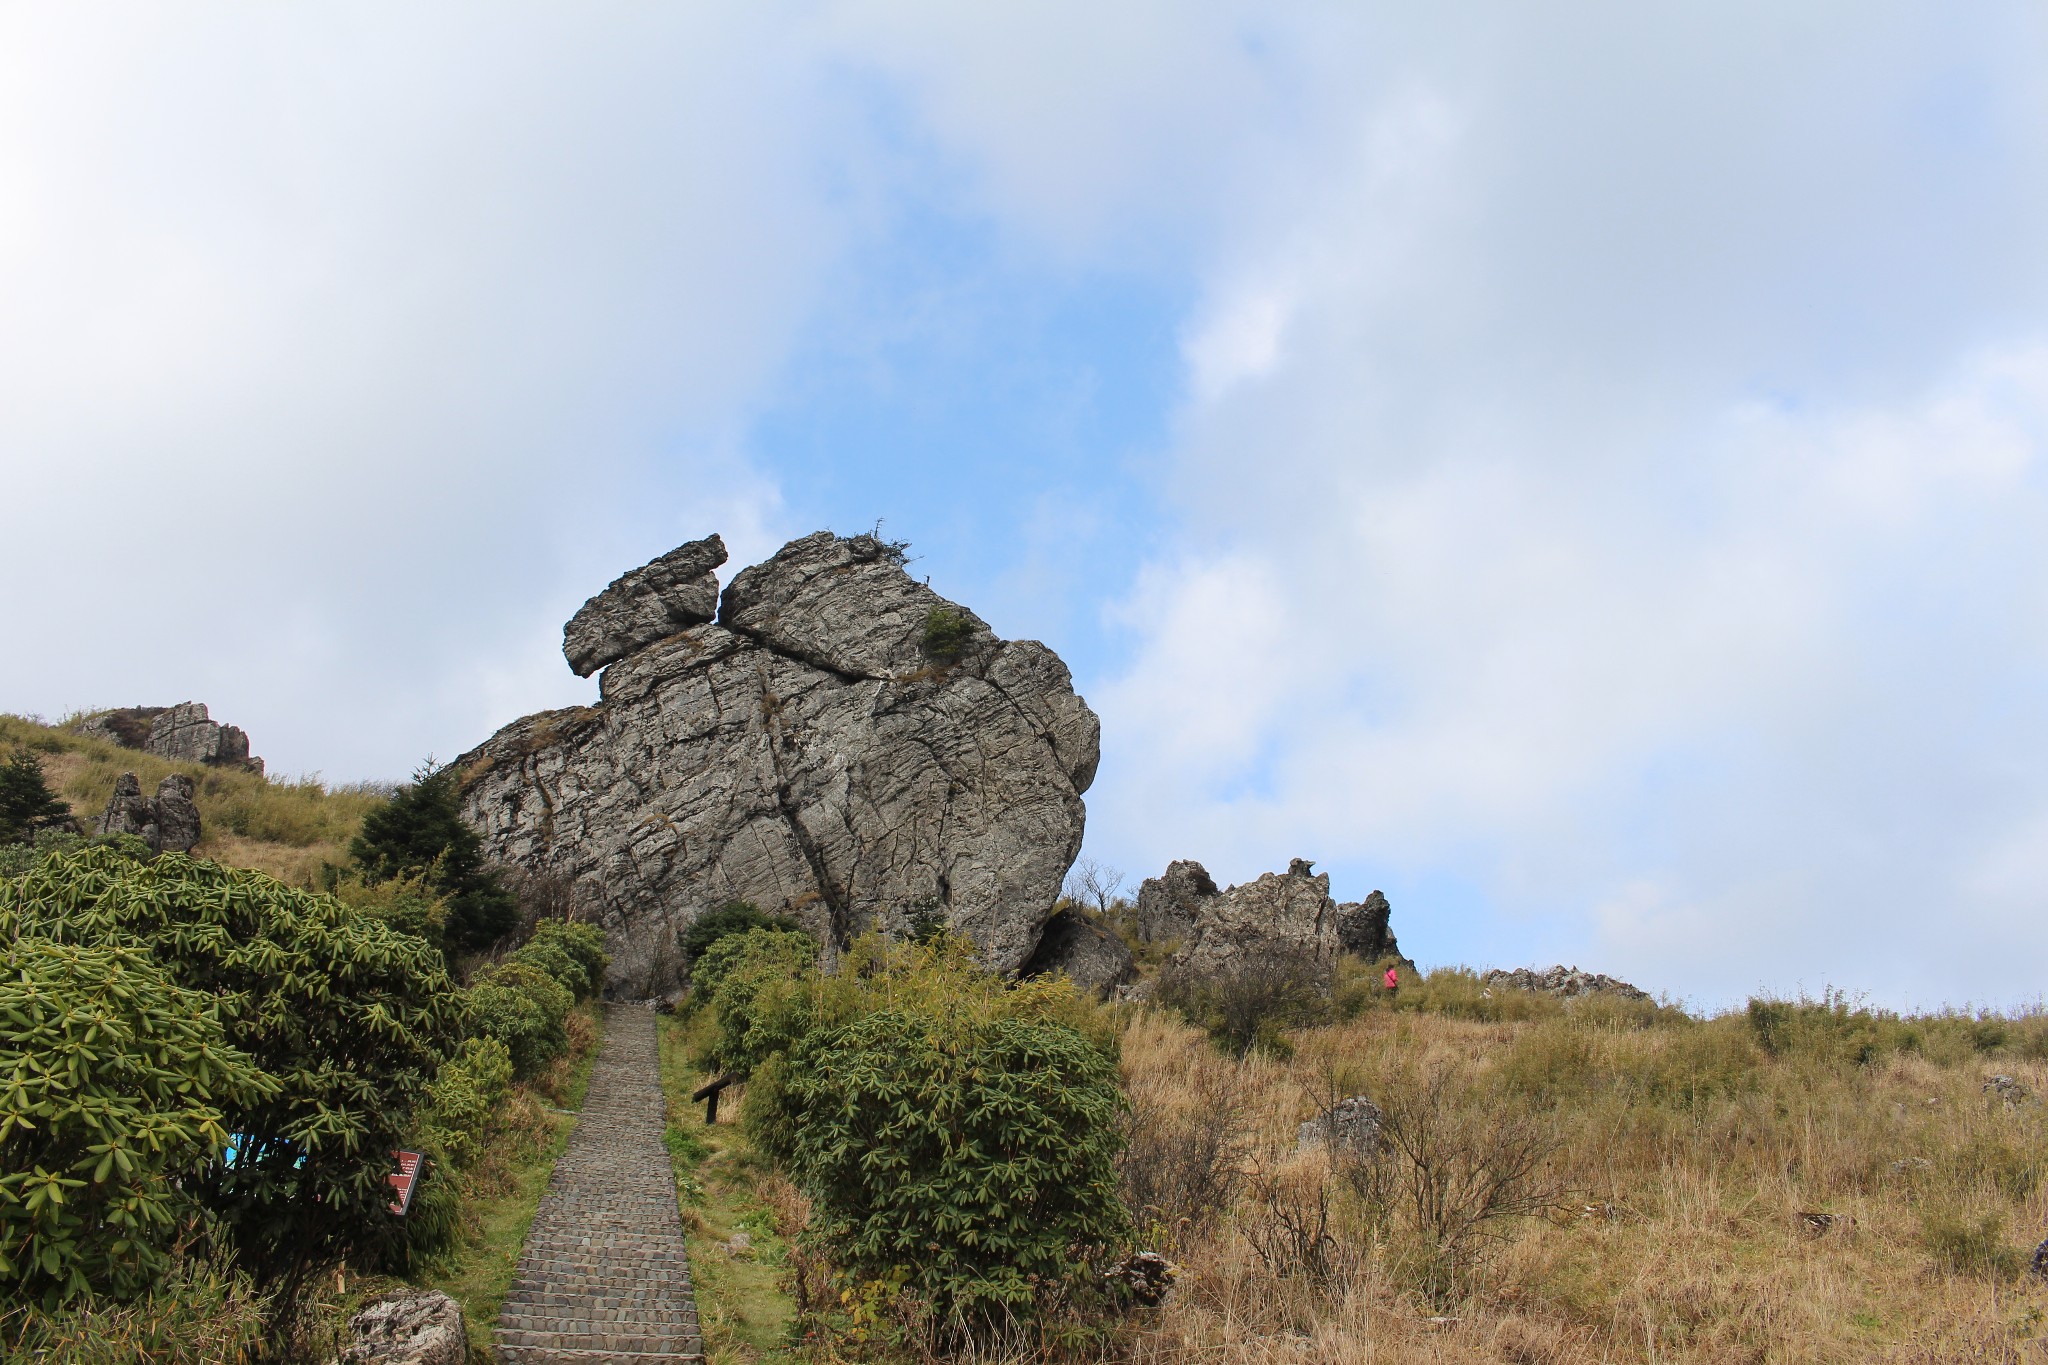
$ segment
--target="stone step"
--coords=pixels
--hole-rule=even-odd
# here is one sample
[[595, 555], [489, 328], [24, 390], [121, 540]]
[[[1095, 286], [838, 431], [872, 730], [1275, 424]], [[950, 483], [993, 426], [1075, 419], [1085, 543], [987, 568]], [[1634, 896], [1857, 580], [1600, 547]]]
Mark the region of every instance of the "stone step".
[[703, 1352], [671, 1162], [663, 1137], [665, 1109], [660, 1089], [656, 1022], [651, 1009], [621, 1005], [607, 1009], [604, 1044], [593, 1067], [589, 1092], [536, 1216], [496, 1329], [500, 1357], [508, 1365], [593, 1365], [597, 1362], [702, 1362]]

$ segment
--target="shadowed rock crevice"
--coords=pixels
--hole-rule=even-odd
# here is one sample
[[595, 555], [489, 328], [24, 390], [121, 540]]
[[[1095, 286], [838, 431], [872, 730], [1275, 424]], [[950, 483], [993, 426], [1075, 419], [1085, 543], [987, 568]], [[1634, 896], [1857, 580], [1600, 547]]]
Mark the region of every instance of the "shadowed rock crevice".
[[[899, 550], [872, 536], [840, 537], [822, 531], [735, 575], [710, 619], [676, 628], [676, 577], [719, 545], [713, 536], [655, 562], [681, 565], [666, 578], [636, 569], [588, 603], [564, 636], [572, 667], [604, 657], [598, 705], [519, 720], [456, 761], [465, 783], [465, 811], [496, 860], [566, 877], [612, 937], [614, 994], [666, 989], [658, 964], [674, 961], [675, 936], [701, 913], [735, 899], [799, 918], [822, 942], [841, 946], [871, 927], [903, 933], [935, 907], [999, 969], [1013, 972], [1030, 961], [1082, 838], [1084, 793], [1099, 761], [1099, 725], [1055, 653], [1034, 641], [1003, 641], [978, 617], [908, 576]], [[695, 586], [686, 610], [703, 615], [703, 594]]]

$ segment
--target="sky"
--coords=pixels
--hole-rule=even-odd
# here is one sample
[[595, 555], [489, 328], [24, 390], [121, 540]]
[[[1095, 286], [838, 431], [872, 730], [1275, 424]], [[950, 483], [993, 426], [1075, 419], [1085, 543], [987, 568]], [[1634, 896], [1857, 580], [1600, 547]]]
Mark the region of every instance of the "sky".
[[560, 623], [615, 574], [715, 530], [741, 567], [820, 527], [909, 540], [916, 572], [1011, 636], [1053, 645], [1104, 722], [1086, 853], [1136, 879], [1190, 856], [1230, 883], [1312, 857], [1342, 900], [1385, 889], [1404, 948], [1425, 965], [1580, 964], [1706, 1008], [1834, 986], [1903, 1008], [2039, 1002], [2048, 937], [2048, 13], [2033, 3], [1295, 3], [1170, 0], [977, 7], [935, 3], [162, 5], [0, 2], [0, 710], [41, 715], [197, 698], [249, 732], [274, 772], [389, 780], [468, 748], [517, 715], [594, 697], [560, 659]]

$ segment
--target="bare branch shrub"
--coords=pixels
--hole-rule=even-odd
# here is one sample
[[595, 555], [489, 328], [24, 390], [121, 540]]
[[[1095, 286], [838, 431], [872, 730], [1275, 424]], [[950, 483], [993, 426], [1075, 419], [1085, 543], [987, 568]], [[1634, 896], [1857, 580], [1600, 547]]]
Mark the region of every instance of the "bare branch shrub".
[[1233, 1204], [1243, 1184], [1251, 1146], [1250, 1092], [1239, 1066], [1218, 1060], [1189, 1068], [1176, 1088], [1131, 1087], [1126, 1122], [1127, 1144], [1118, 1164], [1122, 1196], [1135, 1224], [1155, 1245], [1178, 1246], [1201, 1234]]
[[1241, 1057], [1258, 1047], [1286, 1059], [1294, 1051], [1283, 1030], [1319, 1022], [1329, 1010], [1330, 963], [1303, 949], [1283, 944], [1248, 946], [1220, 965], [1182, 967], [1162, 977], [1154, 997], [1209, 1033], [1216, 1042]]
[[1560, 1145], [1551, 1126], [1498, 1093], [1481, 1093], [1460, 1067], [1439, 1064], [1422, 1073], [1411, 1069], [1383, 1074], [1372, 1092], [1382, 1112], [1377, 1150], [1334, 1149], [1332, 1156], [1375, 1232], [1388, 1241], [1391, 1268], [1433, 1304], [1443, 1306], [1465, 1297], [1487, 1250], [1510, 1235], [1513, 1220], [1536, 1215], [1556, 1205], [1563, 1193], [1552, 1167]]
[[1260, 1172], [1252, 1181], [1240, 1226], [1265, 1271], [1279, 1279], [1302, 1278], [1320, 1287], [1335, 1285], [1355, 1275], [1364, 1257], [1362, 1240], [1339, 1229], [1340, 1211], [1333, 1205], [1331, 1167], [1322, 1161], [1308, 1161], [1274, 1171]]

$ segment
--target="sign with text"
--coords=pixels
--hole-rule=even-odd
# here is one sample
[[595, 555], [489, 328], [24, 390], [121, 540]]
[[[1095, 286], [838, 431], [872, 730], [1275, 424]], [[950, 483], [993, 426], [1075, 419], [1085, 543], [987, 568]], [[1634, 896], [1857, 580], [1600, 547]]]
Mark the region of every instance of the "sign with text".
[[393, 1155], [397, 1162], [397, 1170], [387, 1178], [397, 1193], [389, 1208], [393, 1215], [406, 1216], [422, 1167], [424, 1157], [421, 1153], [409, 1151], [394, 1151]]

